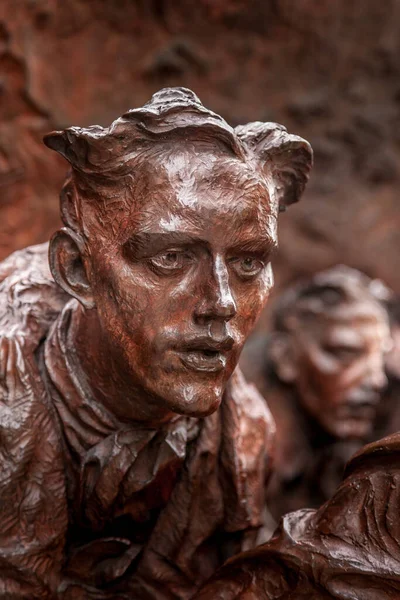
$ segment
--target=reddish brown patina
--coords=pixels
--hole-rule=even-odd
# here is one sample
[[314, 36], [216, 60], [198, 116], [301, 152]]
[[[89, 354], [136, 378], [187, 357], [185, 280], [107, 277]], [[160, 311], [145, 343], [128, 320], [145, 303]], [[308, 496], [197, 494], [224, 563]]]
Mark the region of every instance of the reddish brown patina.
[[385, 372], [385, 356], [391, 345], [388, 317], [383, 302], [390, 298], [390, 291], [382, 284], [349, 267], [336, 266], [288, 289], [277, 301], [274, 312], [273, 331], [268, 337], [258, 335], [244, 350], [241, 366], [248, 381], [253, 381], [267, 401], [276, 422], [277, 432], [274, 471], [268, 490], [268, 506], [275, 520], [292, 510], [319, 506], [332, 495], [341, 480], [345, 464], [352, 454], [364, 444], [373, 439], [383, 391], [387, 382]]
[[272, 283], [270, 256], [277, 243], [277, 212], [298, 199], [308, 178], [312, 156], [309, 144], [275, 123], [253, 123], [233, 129], [223, 119], [205, 108], [191, 91], [179, 88], [160, 91], [142, 108], [130, 111], [108, 127], [72, 128], [46, 136], [46, 145], [62, 154], [73, 168], [61, 194], [61, 213], [65, 227], [50, 240], [50, 275], [46, 244], [14, 254], [1, 265], [1, 374], [0, 593], [6, 598], [189, 598], [227, 557], [252, 545], [261, 520], [265, 469], [273, 427], [268, 410], [255, 388], [247, 385], [236, 366], [242, 346], [267, 299]]
[[195, 596], [196, 600], [382, 600], [397, 600], [400, 596], [400, 544], [399, 495], [400, 435], [397, 433], [366, 446], [347, 465], [344, 479], [331, 500], [317, 510], [301, 510], [288, 514], [283, 518], [279, 529], [269, 543], [230, 560], [200, 594]]

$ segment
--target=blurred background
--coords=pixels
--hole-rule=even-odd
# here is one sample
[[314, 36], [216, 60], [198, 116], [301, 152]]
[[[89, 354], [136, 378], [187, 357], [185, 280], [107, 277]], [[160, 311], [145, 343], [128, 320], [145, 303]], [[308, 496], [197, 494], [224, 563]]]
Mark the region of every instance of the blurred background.
[[315, 152], [315, 166], [308, 189], [301, 202], [282, 216], [280, 224], [280, 251], [274, 262], [277, 292], [298, 278], [340, 262], [382, 279], [400, 294], [400, 268], [396, 265], [400, 249], [400, 214], [398, 196], [400, 172], [400, 0], [173, 0], [0, 0], [0, 259], [16, 249], [47, 240], [59, 223], [58, 195], [66, 170], [66, 163], [42, 144], [42, 135], [51, 130], [72, 125], [109, 124], [126, 110], [143, 104], [159, 87], [180, 85], [192, 88], [206, 106], [219, 113], [234, 125], [254, 120], [282, 122], [289, 130], [310, 140]]

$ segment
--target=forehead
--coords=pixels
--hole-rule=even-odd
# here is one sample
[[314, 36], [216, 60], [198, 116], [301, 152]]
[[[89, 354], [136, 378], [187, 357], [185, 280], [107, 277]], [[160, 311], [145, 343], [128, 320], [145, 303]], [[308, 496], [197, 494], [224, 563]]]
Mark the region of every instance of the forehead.
[[181, 231], [193, 233], [215, 228], [220, 225], [234, 231], [237, 236], [251, 232], [255, 235], [276, 238], [277, 208], [271, 203], [266, 184], [253, 167], [233, 157], [213, 151], [199, 151], [193, 146], [157, 155], [143, 162], [136, 174], [134, 189], [129, 197], [125, 197], [125, 202], [130, 204], [131, 210], [125, 213], [121, 226], [121, 238], [127, 239], [139, 231], [145, 233], [177, 232]]

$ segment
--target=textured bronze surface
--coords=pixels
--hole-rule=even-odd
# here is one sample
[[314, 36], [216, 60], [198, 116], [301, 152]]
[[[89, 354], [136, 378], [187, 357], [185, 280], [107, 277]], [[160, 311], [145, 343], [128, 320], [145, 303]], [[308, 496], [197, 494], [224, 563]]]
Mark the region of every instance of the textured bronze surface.
[[230, 560], [195, 599], [201, 600], [302, 600], [308, 598], [314, 600], [397, 600], [400, 596], [400, 567], [399, 476], [400, 434], [394, 434], [362, 449], [348, 464], [343, 482], [330, 500], [318, 510], [302, 510], [286, 515], [273, 539], [267, 544]]
[[290, 211], [280, 225], [280, 249], [275, 259], [275, 288], [280, 290], [293, 280], [341, 262], [382, 279], [400, 295], [400, 272], [396, 262], [400, 252], [398, 196], [399, 180], [399, 155], [400, 5], [398, 0], [351, 0], [314, 1], [310, 0], [120, 0], [111, 3], [104, 0], [16, 0], [0, 0], [0, 259], [20, 248], [45, 241], [59, 225], [57, 198], [64, 174], [64, 162], [44, 149], [40, 140], [46, 131], [63, 128], [71, 124], [85, 126], [95, 123], [107, 125], [131, 106], [140, 106], [158, 89], [169, 86], [186, 86], [194, 90], [206, 104], [234, 125], [252, 120], [281, 122], [311, 142], [315, 153], [315, 171], [305, 199]]
[[312, 278], [290, 288], [276, 300], [271, 333], [268, 337], [259, 335], [249, 342], [242, 355], [241, 366], [248, 381], [254, 382], [267, 401], [276, 422], [277, 429], [273, 476], [268, 488], [268, 506], [275, 521], [285, 513], [301, 508], [317, 508], [331, 496], [340, 482], [346, 462], [362, 445], [377, 438], [386, 416], [388, 401], [383, 394], [387, 383], [385, 371], [385, 356], [392, 346], [385, 304], [392, 294], [378, 281], [373, 280], [353, 269], [341, 265], [317, 274]]
[[234, 128], [203, 106], [190, 90], [176, 88], [159, 91], [144, 107], [127, 112], [109, 127], [72, 128], [46, 135], [45, 143], [68, 159], [72, 169], [61, 194], [62, 229], [53, 236], [49, 250], [51, 274], [47, 265], [47, 244], [16, 252], [1, 264], [0, 451], [0, 596], [10, 598], [114, 598], [189, 598], [226, 558], [254, 544], [264, 502], [264, 482], [273, 431], [271, 416], [256, 389], [246, 383], [236, 366], [243, 344], [267, 300], [272, 285], [271, 254], [277, 244], [277, 213], [299, 199], [308, 178], [312, 157], [310, 144], [274, 123], [254, 123]]

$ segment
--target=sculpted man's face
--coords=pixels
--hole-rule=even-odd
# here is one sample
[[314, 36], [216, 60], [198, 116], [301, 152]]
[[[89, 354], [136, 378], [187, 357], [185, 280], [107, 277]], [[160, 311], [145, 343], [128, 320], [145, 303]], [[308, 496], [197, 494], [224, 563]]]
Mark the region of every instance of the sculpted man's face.
[[217, 408], [226, 384], [236, 365], [244, 343], [263, 307], [273, 282], [269, 259], [276, 242], [276, 211], [271, 208], [266, 188], [248, 166], [234, 159], [217, 157], [214, 152], [187, 152], [184, 148], [180, 151], [153, 157], [142, 165], [139, 179], [135, 185], [135, 198], [123, 190], [112, 206], [108, 205], [95, 234], [89, 241], [91, 280], [95, 302], [104, 334], [114, 359], [130, 381], [166, 408], [178, 413], [190, 415], [206, 415]]
[[359, 312], [355, 303], [353, 309], [344, 317], [318, 318], [304, 326], [297, 328], [291, 335], [292, 350], [295, 363], [295, 373], [294, 382], [303, 405], [327, 432], [339, 438], [363, 438], [371, 432], [382, 390], [386, 384], [384, 365], [385, 352], [389, 345], [389, 330], [380, 312], [372, 307], [368, 314], [364, 308]]

